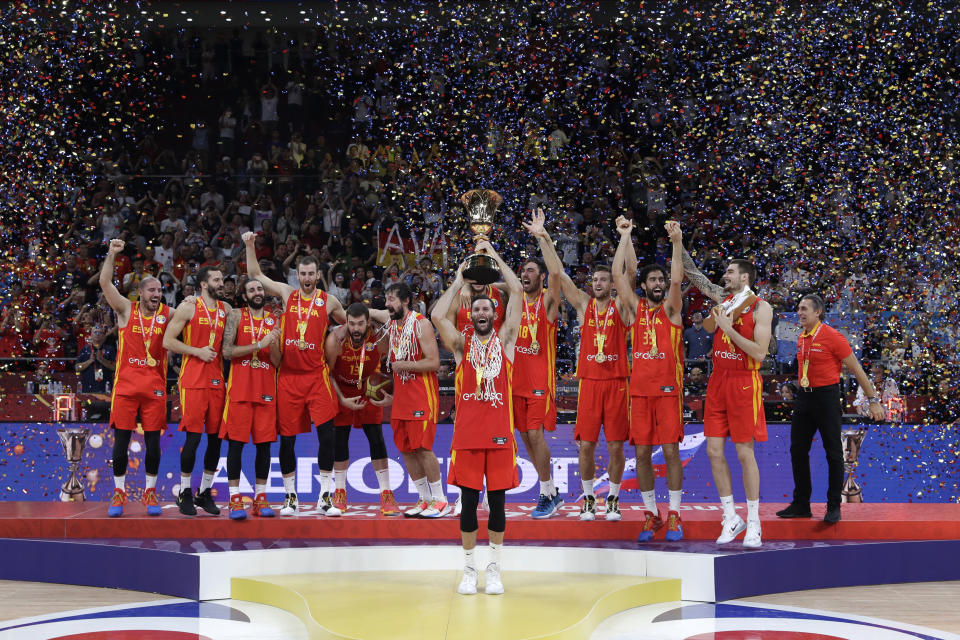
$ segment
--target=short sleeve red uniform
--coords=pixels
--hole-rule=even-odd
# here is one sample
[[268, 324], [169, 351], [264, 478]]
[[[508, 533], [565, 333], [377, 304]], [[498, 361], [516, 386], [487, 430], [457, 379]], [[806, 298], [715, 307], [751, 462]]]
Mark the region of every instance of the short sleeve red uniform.
[[807, 333], [802, 333], [798, 338], [797, 350], [798, 364], [798, 383], [802, 380], [804, 360], [809, 358], [809, 365], [807, 375], [811, 388], [834, 385], [840, 383], [842, 364], [842, 360], [853, 353], [851, 346], [845, 337], [834, 328], [819, 322], [817, 327]]
[[167, 351], [162, 347], [163, 336], [170, 319], [170, 308], [162, 303], [153, 316], [141, 315], [140, 303], [133, 303], [130, 317], [126, 326], [120, 328], [118, 332], [118, 346], [111, 404], [110, 427], [126, 430], [136, 430], [138, 410], [143, 431], [158, 431], [166, 428], [166, 389]]
[[[252, 353], [232, 359], [226, 393], [226, 403], [222, 415], [221, 438], [240, 442], [248, 442], [252, 439], [253, 443], [274, 442], [277, 438], [276, 371], [270, 360], [270, 348], [266, 347], [257, 351], [255, 361]], [[249, 346], [258, 342], [276, 327], [278, 321], [274, 315], [264, 312], [261, 318], [254, 318], [249, 309], [243, 308], [237, 331], [235, 345], [239, 347]]]
[[557, 417], [556, 390], [557, 322], [548, 320], [542, 291], [533, 304], [524, 300], [522, 319], [516, 340], [513, 385], [513, 407], [515, 428], [521, 432], [540, 429], [555, 431]]
[[197, 433], [216, 434], [220, 433], [225, 401], [225, 386], [223, 377], [222, 342], [226, 319], [226, 307], [219, 300], [214, 308], [208, 308], [200, 297], [190, 321], [184, 326], [182, 337], [184, 344], [193, 347], [211, 346], [217, 353], [215, 359], [208, 363], [194, 356], [183, 355], [179, 379], [181, 415], [179, 430]]
[[[683, 423], [682, 414], [683, 402], [682, 383], [683, 379], [682, 326], [673, 324], [662, 305], [651, 311], [646, 299], [641, 299], [638, 305], [635, 322], [632, 328], [632, 365], [630, 385], [630, 406], [631, 410], [630, 433], [630, 443], [636, 445], [658, 445], [681, 442], [683, 438]], [[652, 324], [652, 329], [648, 328], [648, 321]]]
[[[516, 445], [513, 434], [512, 395], [513, 365], [507, 358], [497, 334], [493, 331], [486, 342], [482, 342], [472, 333], [465, 337], [464, 354], [457, 368], [455, 379], [456, 413], [448, 482], [457, 486], [481, 490], [486, 477], [486, 487], [491, 491], [511, 489], [520, 484], [516, 463]], [[477, 341], [477, 349], [471, 354], [472, 341]], [[479, 384], [477, 376], [478, 367], [482, 373]]]
[[[704, 432], [707, 437], [730, 437], [733, 442], [767, 441], [767, 434], [763, 403], [763, 387], [759, 369], [761, 363], [753, 359], [741, 349], [721, 330], [717, 328], [713, 337], [713, 370], [707, 386], [704, 414]], [[732, 324], [735, 331], [746, 338], [753, 340], [755, 325], [755, 313], [760, 298]]]
[[[579, 383], [578, 405], [574, 439], [580, 441], [597, 442], [602, 426], [607, 442], [623, 441], [628, 438], [629, 432], [628, 352], [626, 346], [627, 329], [612, 298], [601, 313], [595, 299], [591, 298], [586, 309], [580, 339], [580, 349], [577, 368]], [[601, 337], [604, 346], [601, 351]]]
[[[341, 343], [341, 352], [333, 368], [332, 374], [345, 398], [355, 398], [364, 396], [366, 382], [372, 374], [380, 372], [381, 367], [380, 352], [377, 344], [368, 333], [360, 346], [355, 347], [349, 337]], [[382, 425], [382, 408], [368, 401], [360, 410], [353, 410], [338, 404], [339, 410], [334, 419], [334, 426], [352, 426], [359, 429], [366, 424]]]

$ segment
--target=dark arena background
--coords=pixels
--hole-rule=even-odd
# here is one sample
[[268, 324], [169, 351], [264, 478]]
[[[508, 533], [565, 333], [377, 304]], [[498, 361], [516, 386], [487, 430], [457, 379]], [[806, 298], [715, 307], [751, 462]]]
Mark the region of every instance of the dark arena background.
[[[958, 469], [960, 200], [960, 14], [951, 1], [663, 2], [125, 2], [20, 0], [0, 3], [0, 562], [0, 638], [168, 639], [275, 638], [506, 638], [861, 639], [960, 637], [960, 473]], [[145, 278], [160, 278], [162, 303], [174, 308], [199, 291], [198, 270], [214, 266], [226, 279], [221, 299], [237, 306], [248, 268], [242, 233], [256, 231], [255, 254], [264, 276], [298, 288], [297, 258], [315, 257], [322, 289], [342, 303], [385, 309], [385, 289], [400, 281], [412, 288], [411, 308], [427, 316], [476, 244], [460, 194], [490, 188], [503, 197], [489, 238], [511, 269], [542, 255], [536, 239], [521, 226], [539, 209], [569, 278], [588, 292], [595, 266], [612, 264], [619, 240], [615, 218], [628, 218], [639, 265], [672, 263], [666, 221], [680, 222], [683, 246], [710, 281], [719, 284], [730, 259], [745, 258], [758, 267], [754, 292], [773, 307], [772, 337], [759, 371], [769, 439], [757, 443], [763, 547], [715, 544], [722, 514], [703, 431], [707, 381], [714, 374], [712, 337], [700, 326], [714, 304], [685, 277], [682, 286], [684, 540], [637, 542], [645, 517], [631, 444], [619, 493], [623, 520], [584, 522], [576, 423], [581, 328], [574, 305], [560, 302], [556, 351], [557, 429], [545, 433], [555, 485], [565, 504], [552, 519], [531, 518], [542, 488], [523, 441], [517, 436], [519, 485], [507, 494], [503, 596], [456, 594], [462, 568], [458, 518], [389, 518], [380, 512], [378, 479], [362, 429], [352, 430], [343, 517], [323, 516], [317, 437], [307, 432], [296, 441], [297, 517], [230, 519], [225, 445], [210, 490], [222, 514], [181, 515], [179, 355], [170, 352], [157, 493], [162, 516], [149, 518], [143, 505], [146, 442], [139, 428], [130, 441], [125, 517], [106, 516], [114, 490], [111, 404], [118, 347], [117, 319], [98, 282], [110, 239], [124, 240], [111, 281], [133, 303]], [[818, 435], [812, 446], [813, 518], [777, 518], [792, 498], [791, 420], [803, 372], [798, 371], [799, 301], [809, 293], [826, 301], [825, 323], [843, 333], [877, 391], [884, 419], [874, 420], [855, 377], [845, 369], [840, 384], [844, 460], [843, 520], [822, 522], [828, 467]], [[460, 491], [447, 483], [455, 415], [454, 354], [441, 344], [436, 453], [451, 506]], [[396, 446], [388, 408], [383, 417], [391, 489], [403, 510], [418, 501], [418, 491]], [[266, 497], [278, 512], [285, 498], [278, 443], [272, 445]], [[602, 506], [611, 487], [604, 439], [597, 445], [596, 496]], [[240, 487], [249, 509], [254, 492], [254, 446], [244, 449]], [[727, 441], [736, 509], [747, 516], [737, 454]], [[653, 448], [658, 501], [667, 501], [664, 451]], [[479, 511], [481, 547], [486, 545], [486, 511]], [[267, 298], [267, 308], [282, 313], [280, 298]]]

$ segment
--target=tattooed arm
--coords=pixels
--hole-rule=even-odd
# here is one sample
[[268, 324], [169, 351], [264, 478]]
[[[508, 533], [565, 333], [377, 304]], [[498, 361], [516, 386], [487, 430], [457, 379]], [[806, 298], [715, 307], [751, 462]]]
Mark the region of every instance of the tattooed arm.
[[690, 282], [709, 298], [716, 302], [721, 302], [725, 296], [723, 288], [720, 286], [710, 282], [709, 278], [700, 271], [685, 248], [682, 250], [682, 260], [685, 273]]

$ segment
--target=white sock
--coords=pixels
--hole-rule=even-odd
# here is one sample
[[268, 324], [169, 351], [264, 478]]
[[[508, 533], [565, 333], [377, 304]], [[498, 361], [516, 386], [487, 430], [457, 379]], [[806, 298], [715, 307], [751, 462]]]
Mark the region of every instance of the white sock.
[[728, 495], [726, 496], [720, 496], [720, 501], [723, 511], [723, 519], [733, 519], [736, 515], [734, 499], [732, 495]]
[[442, 483], [439, 479], [438, 481], [429, 483], [430, 493], [433, 499], [443, 502], [447, 502], [447, 497], [443, 490]]
[[319, 473], [321, 486], [320, 491], [321, 496], [326, 493], [331, 493], [331, 489], [333, 486], [333, 471], [325, 471], [321, 470]]
[[266, 484], [267, 483], [256, 483], [255, 486], [255, 495], [265, 494]]
[[115, 486], [116, 489], [125, 490], [125, 475], [118, 476], [114, 476]]
[[199, 490], [201, 493], [213, 487], [212, 486], [215, 474], [204, 470], [202, 477], [201, 484]]
[[381, 470], [376, 470], [376, 475], [379, 487], [380, 492], [390, 490], [389, 474], [389, 470], [390, 469], [386, 468]]
[[181, 476], [181, 481], [180, 485], [181, 487], [181, 491], [185, 489], [191, 489], [191, 476]]
[[334, 469], [335, 483], [335, 488], [339, 490], [340, 489], [345, 489], [346, 481], [346, 469]]
[[658, 513], [655, 494], [654, 489], [649, 491], [642, 491], [641, 494], [644, 505], [644, 509], [654, 514]]
[[545, 496], [552, 497], [553, 493], [551, 487], [551, 481], [542, 481], [539, 482], [540, 486], [540, 494]]
[[284, 490], [286, 494], [295, 494], [295, 476], [291, 475], [289, 476], [284, 476], [283, 478]]
[[618, 497], [620, 487], [620, 483], [609, 482], [609, 486], [608, 497]]
[[430, 491], [428, 482], [425, 476], [414, 480], [413, 482], [418, 492], [420, 500], [425, 501], [429, 501], [430, 495]]
[[586, 480], [587, 479], [582, 480], [582, 486], [584, 494], [588, 496], [594, 496], [594, 479], [590, 478], [592, 479]]
[[229, 495], [231, 498], [236, 495], [240, 495], [240, 491], [239, 486], [229, 486]]
[[474, 549], [464, 550], [465, 563], [465, 567], [470, 568], [476, 570], [475, 548]]
[[157, 476], [146, 475], [145, 477], [146, 485], [146, 489], [155, 489], [157, 480]]
[[551, 478], [547, 480], [548, 493], [546, 495], [552, 497], [557, 493], [552, 476]]
[[491, 563], [496, 565], [499, 567], [501, 563], [501, 554], [502, 544], [495, 544], [491, 542], [489, 545], [491, 553]]
[[682, 494], [682, 490], [669, 490], [669, 511], [678, 511], [679, 507], [681, 503]]
[[760, 522], [759, 513], [759, 499], [756, 500], [746, 500], [748, 518], [747, 518], [749, 522]]

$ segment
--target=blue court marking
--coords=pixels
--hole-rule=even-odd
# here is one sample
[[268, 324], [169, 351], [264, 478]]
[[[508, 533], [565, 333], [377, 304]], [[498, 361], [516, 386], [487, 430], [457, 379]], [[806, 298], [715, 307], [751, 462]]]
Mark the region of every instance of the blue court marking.
[[181, 602], [168, 604], [150, 605], [88, 613], [84, 614], [54, 618], [6, 627], [0, 627], [0, 631], [67, 621], [121, 618], [150, 617], [186, 618], [195, 619], [217, 619], [250, 623], [249, 617], [241, 611], [224, 605], [205, 602]]

